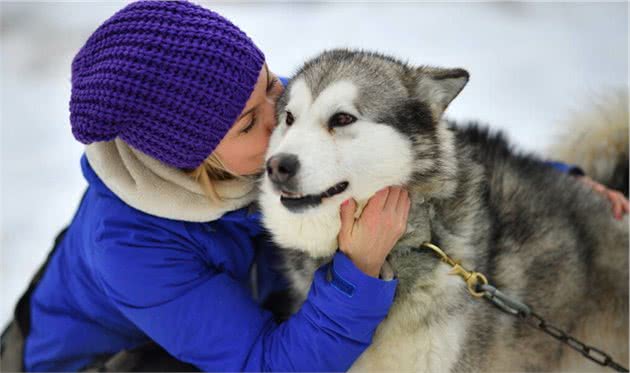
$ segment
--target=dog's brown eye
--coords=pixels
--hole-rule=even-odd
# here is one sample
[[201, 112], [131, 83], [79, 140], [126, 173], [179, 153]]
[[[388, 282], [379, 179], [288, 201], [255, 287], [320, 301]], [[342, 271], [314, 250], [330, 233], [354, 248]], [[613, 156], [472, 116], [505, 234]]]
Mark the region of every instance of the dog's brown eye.
[[329, 126], [330, 128], [346, 126], [351, 124], [355, 122], [357, 118], [350, 114], [344, 113], [336, 113], [330, 118], [329, 122]]
[[292, 125], [294, 121], [294, 117], [293, 117], [292, 113], [287, 111], [286, 114], [286, 120], [285, 122], [287, 126], [291, 126]]

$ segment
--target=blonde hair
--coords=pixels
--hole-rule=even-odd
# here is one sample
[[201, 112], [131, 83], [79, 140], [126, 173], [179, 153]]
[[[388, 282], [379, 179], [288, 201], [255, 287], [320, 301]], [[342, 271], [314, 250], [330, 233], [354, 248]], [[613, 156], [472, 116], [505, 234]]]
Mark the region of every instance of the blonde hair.
[[216, 153], [212, 153], [209, 157], [205, 159], [203, 163], [193, 170], [187, 172], [187, 174], [199, 183], [202, 189], [210, 201], [215, 202], [221, 202], [222, 198], [218, 194], [216, 188], [216, 183], [221, 181], [242, 179], [246, 179], [230, 171], [225, 165]]

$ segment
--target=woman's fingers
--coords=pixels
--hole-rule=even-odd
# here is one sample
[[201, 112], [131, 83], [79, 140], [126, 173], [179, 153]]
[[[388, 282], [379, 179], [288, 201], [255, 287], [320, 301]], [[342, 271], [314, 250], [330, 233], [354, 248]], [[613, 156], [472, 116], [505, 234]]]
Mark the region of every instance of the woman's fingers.
[[402, 189], [402, 190], [399, 196], [396, 207], [396, 211], [403, 211], [406, 207], [410, 201], [409, 199], [408, 192], [406, 189]]
[[398, 239], [406, 230], [406, 223], [408, 215], [409, 203], [408, 192], [402, 186], [392, 186], [383, 210], [389, 214], [389, 223]]
[[581, 176], [580, 180], [591, 187], [595, 191], [605, 197], [612, 205], [612, 209], [615, 219], [621, 220], [624, 214], [627, 214], [630, 210], [630, 204], [627, 198], [623, 194], [618, 191], [610, 189], [596, 181], [587, 176]]
[[402, 188], [397, 186], [393, 186], [389, 187], [389, 192], [386, 200], [384, 205], [384, 209], [390, 210], [393, 211], [396, 209], [398, 201], [399, 198], [402, 190]]
[[352, 198], [345, 201], [341, 204], [340, 211], [341, 223], [340, 236], [345, 238], [350, 237], [354, 223], [354, 216], [357, 206], [355, 201]]
[[397, 212], [400, 217], [400, 234], [401, 236], [406, 232], [407, 228], [407, 224], [411, 202], [408, 196], [408, 192], [405, 190], [402, 191], [405, 193], [401, 193], [401, 197], [399, 200], [400, 203], [397, 208]]
[[382, 211], [384, 207], [390, 192], [390, 187], [386, 187], [377, 192], [375, 195], [370, 198], [363, 212], [369, 214]]
[[629, 205], [628, 201], [623, 194], [617, 191], [609, 190], [607, 194], [608, 199], [609, 199], [613, 206], [613, 212], [616, 219], [621, 220], [624, 214], [628, 213]]

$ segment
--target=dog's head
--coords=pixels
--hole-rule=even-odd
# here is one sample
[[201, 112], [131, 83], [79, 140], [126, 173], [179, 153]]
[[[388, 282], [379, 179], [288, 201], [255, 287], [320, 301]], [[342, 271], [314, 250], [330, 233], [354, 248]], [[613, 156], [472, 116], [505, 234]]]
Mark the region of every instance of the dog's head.
[[314, 256], [330, 255], [336, 248], [336, 237], [339, 230], [339, 204], [349, 198], [364, 202], [377, 191], [389, 185], [423, 184], [427, 194], [440, 193], [439, 181], [454, 173], [446, 159], [452, 155], [452, 139], [440, 121], [446, 107], [468, 82], [468, 73], [460, 69], [441, 69], [425, 67], [412, 67], [392, 58], [373, 53], [336, 50], [326, 52], [306, 63], [290, 82], [278, 103], [277, 115], [278, 125], [271, 138], [266, 160], [266, 173], [262, 185], [261, 205], [265, 224], [280, 245], [307, 251]]

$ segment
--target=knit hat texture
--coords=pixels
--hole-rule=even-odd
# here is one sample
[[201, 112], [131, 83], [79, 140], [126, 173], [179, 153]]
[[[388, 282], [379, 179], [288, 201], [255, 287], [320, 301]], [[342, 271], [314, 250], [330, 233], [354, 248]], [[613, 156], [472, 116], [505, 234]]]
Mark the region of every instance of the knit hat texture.
[[139, 1], [128, 5], [102, 24], [89, 38], [72, 61], [72, 84], [70, 104], [70, 121], [74, 138], [85, 144], [100, 141], [109, 141], [118, 137], [135, 148], [173, 167], [191, 169], [200, 165], [213, 151], [242, 111], [253, 90], [264, 62], [264, 56], [248, 36], [233, 24], [216, 13], [191, 3], [179, 1]]

